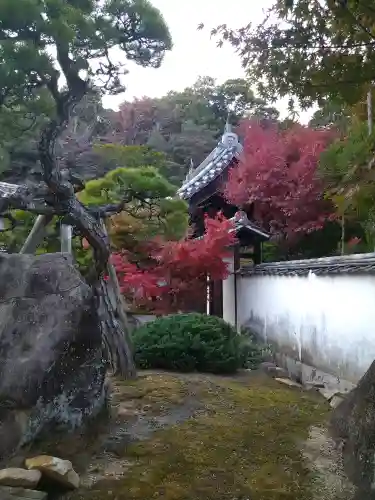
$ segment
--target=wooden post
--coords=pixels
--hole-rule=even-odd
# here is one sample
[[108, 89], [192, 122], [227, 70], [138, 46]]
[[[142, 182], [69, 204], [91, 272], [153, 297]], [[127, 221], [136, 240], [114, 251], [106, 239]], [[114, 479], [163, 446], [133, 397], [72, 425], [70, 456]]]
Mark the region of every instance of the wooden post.
[[71, 254], [72, 252], [72, 226], [64, 224], [61, 224], [60, 231], [60, 244], [61, 252], [63, 253], [67, 253]]
[[262, 260], [262, 244], [261, 242], [257, 240], [254, 244], [254, 252], [253, 257], [254, 265], [256, 265], [261, 264]]
[[344, 215], [342, 215], [341, 220], [341, 241], [340, 250], [341, 255], [344, 255], [345, 253], [345, 219]]
[[223, 312], [223, 319], [228, 323], [235, 327], [236, 327], [236, 300], [235, 293], [236, 295], [235, 274], [235, 252], [232, 248], [232, 254], [223, 260], [227, 262], [229, 274], [227, 278], [223, 281], [222, 290]]
[[367, 94], [367, 114], [368, 130], [368, 134], [371, 135], [372, 134], [373, 126], [373, 119], [372, 100], [372, 82], [370, 85], [370, 89]]
[[45, 232], [46, 226], [50, 223], [53, 218], [53, 215], [39, 215], [36, 219], [35, 223], [19, 253], [22, 254], [34, 254], [38, 246], [43, 239]]

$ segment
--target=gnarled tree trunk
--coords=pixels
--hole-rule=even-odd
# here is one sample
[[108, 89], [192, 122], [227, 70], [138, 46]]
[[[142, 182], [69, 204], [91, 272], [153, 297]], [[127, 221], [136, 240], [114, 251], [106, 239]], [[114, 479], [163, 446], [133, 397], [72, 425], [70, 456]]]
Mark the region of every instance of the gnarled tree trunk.
[[133, 378], [137, 375], [133, 359], [133, 355], [128, 331], [124, 327], [120, 318], [112, 304], [110, 298], [109, 282], [101, 278], [93, 287], [95, 295], [97, 301], [97, 305], [101, 322], [101, 327], [104, 349], [106, 357], [114, 374], [124, 376], [127, 378]]

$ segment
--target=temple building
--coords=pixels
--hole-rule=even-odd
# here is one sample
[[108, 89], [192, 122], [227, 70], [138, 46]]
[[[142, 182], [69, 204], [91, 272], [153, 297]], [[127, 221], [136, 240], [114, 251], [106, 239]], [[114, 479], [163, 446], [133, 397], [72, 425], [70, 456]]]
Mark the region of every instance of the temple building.
[[215, 148], [200, 165], [195, 168], [192, 166], [184, 182], [178, 191], [178, 195], [188, 202], [189, 210], [190, 226], [193, 232], [193, 237], [200, 237], [204, 231], [204, 214], [214, 217], [220, 211], [227, 218], [233, 220], [235, 227], [238, 243], [234, 249], [229, 264], [230, 276], [222, 282], [209, 283], [208, 289], [207, 310], [208, 314], [220, 316], [233, 325], [237, 327], [236, 308], [236, 274], [242, 263], [257, 265], [262, 262], [262, 243], [270, 238], [270, 234], [252, 221], [253, 209], [252, 204], [241, 211], [225, 199], [223, 191], [229, 170], [237, 165], [243, 150], [238, 135], [232, 131], [231, 127], [227, 122], [223, 136]]

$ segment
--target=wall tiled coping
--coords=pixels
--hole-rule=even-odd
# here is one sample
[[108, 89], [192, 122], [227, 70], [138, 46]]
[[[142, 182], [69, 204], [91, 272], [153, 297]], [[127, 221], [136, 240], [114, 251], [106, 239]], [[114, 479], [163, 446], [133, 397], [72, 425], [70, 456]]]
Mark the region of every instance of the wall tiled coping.
[[359, 254], [340, 256], [312, 259], [287, 261], [261, 264], [254, 266], [244, 266], [238, 272], [238, 274], [245, 275], [259, 276], [263, 275], [276, 276], [307, 276], [310, 272], [319, 275], [356, 274], [375, 274], [375, 253], [369, 253], [365, 254]]

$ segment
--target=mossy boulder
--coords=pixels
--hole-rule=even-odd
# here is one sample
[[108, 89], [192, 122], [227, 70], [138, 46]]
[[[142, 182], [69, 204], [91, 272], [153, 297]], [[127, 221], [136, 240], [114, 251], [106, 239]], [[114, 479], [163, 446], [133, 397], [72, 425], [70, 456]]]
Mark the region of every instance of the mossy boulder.
[[83, 280], [76, 268], [71, 256], [63, 254], [45, 254], [37, 256], [24, 254], [0, 254], [0, 459], [8, 457], [21, 446], [35, 439], [44, 428], [62, 427], [68, 429], [79, 427], [99, 413], [105, 405], [106, 388], [105, 383], [105, 366], [102, 353], [102, 337], [95, 299], [90, 288]]

